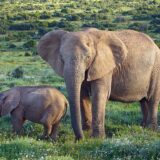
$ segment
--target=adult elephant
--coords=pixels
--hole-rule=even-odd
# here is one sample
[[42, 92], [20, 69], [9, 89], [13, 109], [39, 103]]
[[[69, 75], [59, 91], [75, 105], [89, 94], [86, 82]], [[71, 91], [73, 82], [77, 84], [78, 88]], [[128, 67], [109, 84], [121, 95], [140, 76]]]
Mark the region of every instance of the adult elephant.
[[[83, 136], [81, 121], [81, 115], [82, 117], [83, 128], [92, 126], [92, 137], [104, 137], [105, 135], [104, 123], [105, 119], [105, 106], [108, 99], [124, 102], [140, 101], [143, 114], [143, 122], [145, 126], [147, 122], [147, 114], [148, 116], [148, 121], [153, 129], [157, 129], [157, 112], [160, 99], [160, 50], [151, 39], [151, 38], [142, 33], [131, 30], [115, 31], [104, 31], [92, 28], [83, 31], [73, 32], [67, 32], [62, 30], [52, 31], [43, 36], [38, 45], [38, 52], [41, 57], [50, 64], [57, 74], [64, 77], [69, 98], [71, 115], [71, 120], [76, 139], [81, 139]], [[90, 97], [91, 95], [92, 109], [92, 115], [91, 112], [91, 108]]]

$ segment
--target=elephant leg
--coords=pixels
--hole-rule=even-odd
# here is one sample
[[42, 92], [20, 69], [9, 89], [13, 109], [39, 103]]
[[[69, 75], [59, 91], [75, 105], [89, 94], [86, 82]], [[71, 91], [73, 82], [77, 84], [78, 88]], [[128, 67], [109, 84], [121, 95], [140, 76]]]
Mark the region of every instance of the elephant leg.
[[45, 124], [44, 127], [44, 134], [43, 132], [44, 137], [48, 137], [51, 133], [52, 129], [52, 125], [50, 124]]
[[146, 99], [144, 97], [140, 102], [141, 106], [142, 116], [143, 116], [141, 124], [142, 127], [146, 127], [147, 125], [148, 109], [148, 104]]
[[38, 138], [42, 139], [47, 139], [51, 133], [52, 129], [52, 124], [53, 118], [50, 114], [48, 109], [44, 114], [41, 120], [39, 121], [43, 124], [44, 128], [43, 135]]
[[52, 130], [50, 136], [52, 140], [56, 140], [57, 139], [58, 129], [60, 123], [58, 122], [53, 125], [52, 126]]
[[50, 134], [51, 134], [52, 129], [52, 125], [48, 124], [43, 124], [44, 130], [42, 135], [38, 136], [38, 139], [43, 139], [41, 140], [45, 139], [48, 139]]
[[92, 135], [90, 136], [95, 137], [104, 138], [105, 136], [105, 110], [106, 102], [109, 97], [111, 88], [111, 77], [104, 77], [104, 78], [97, 80], [93, 81], [91, 85], [92, 104]]
[[157, 60], [153, 69], [150, 85], [148, 93], [148, 116], [147, 123], [150, 128], [154, 130], [157, 130], [158, 128], [157, 118], [158, 116], [158, 107], [160, 100], [160, 67], [159, 63], [160, 65], [160, 61], [159, 57], [160, 58], [159, 54], [157, 54]]
[[22, 133], [23, 122], [24, 124], [25, 119], [19, 109], [15, 109], [15, 110], [11, 112], [11, 121], [13, 128], [13, 132], [17, 132], [15, 133], [20, 134]]
[[157, 119], [158, 109], [159, 101], [160, 101], [158, 98], [157, 100], [153, 98], [151, 98], [148, 102], [148, 117], [147, 122], [149, 126], [150, 127], [154, 130], [155, 130], [158, 128]]
[[13, 128], [13, 132], [16, 132], [17, 134], [21, 134], [24, 121], [23, 117], [21, 117], [11, 116], [11, 121]]
[[149, 96], [150, 96], [147, 102], [148, 102], [148, 117], [147, 122], [148, 126], [154, 130], [156, 130], [158, 127], [157, 121], [158, 113], [158, 107], [160, 100], [160, 96], [159, 98], [160, 92], [160, 73], [159, 75], [160, 68], [159, 68], [155, 70], [156, 72], [154, 74], [155, 77], [153, 77], [154, 79], [155, 80], [151, 82], [151, 86], [149, 92], [150, 90]]
[[82, 124], [82, 129], [85, 130], [89, 130], [91, 129], [92, 117], [91, 103], [89, 94], [88, 85], [83, 83], [81, 89], [81, 95], [80, 99], [81, 103], [81, 108]]

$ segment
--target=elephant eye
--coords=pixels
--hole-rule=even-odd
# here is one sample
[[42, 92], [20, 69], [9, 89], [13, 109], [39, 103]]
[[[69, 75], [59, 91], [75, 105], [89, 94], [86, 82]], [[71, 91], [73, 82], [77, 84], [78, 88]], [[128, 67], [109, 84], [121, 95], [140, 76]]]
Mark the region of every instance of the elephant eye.
[[87, 44], [88, 48], [90, 45], [90, 43], [88, 41]]
[[85, 57], [86, 60], [89, 60], [90, 58], [89, 54], [88, 56], [87, 54]]
[[88, 59], [91, 57], [88, 55], [85, 57]]

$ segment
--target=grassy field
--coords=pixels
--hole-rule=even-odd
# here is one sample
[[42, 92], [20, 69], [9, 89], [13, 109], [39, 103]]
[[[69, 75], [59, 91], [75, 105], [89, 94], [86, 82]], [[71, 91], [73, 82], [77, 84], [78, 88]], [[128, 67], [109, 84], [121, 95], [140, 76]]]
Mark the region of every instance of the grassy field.
[[[63, 29], [71, 31], [80, 29], [84, 27], [94, 27], [102, 29], [114, 30], [121, 29], [135, 29], [149, 34], [155, 41], [160, 46], [160, 0], [149, 0], [145, 1], [137, 0], [114, 0], [89, 0], [85, 1], [81, 0], [33, 0], [1, 0], [0, 3], [0, 91], [19, 85], [43, 85], [45, 84], [57, 87], [61, 91], [67, 96], [63, 78], [58, 77], [54, 72], [36, 53], [36, 45], [40, 37], [50, 30], [55, 29]], [[115, 102], [109, 102], [106, 106], [106, 121], [105, 125], [106, 131], [106, 139], [93, 139], [89, 138], [89, 133], [85, 132], [85, 139], [77, 143], [74, 143], [74, 135], [71, 127], [69, 109], [61, 124], [59, 130], [59, 138], [57, 142], [45, 141], [37, 140], [37, 136], [42, 133], [42, 126], [31, 122], [26, 122], [24, 126], [24, 134], [21, 136], [13, 135], [9, 116], [0, 118], [0, 160], [30, 160], [34, 159], [47, 160], [101, 160], [105, 159], [124, 160], [156, 160], [160, 159], [160, 133], [146, 129], [140, 128], [141, 116], [140, 108], [138, 103], [127, 104]], [[159, 125], [160, 123], [160, 113], [159, 115]]]

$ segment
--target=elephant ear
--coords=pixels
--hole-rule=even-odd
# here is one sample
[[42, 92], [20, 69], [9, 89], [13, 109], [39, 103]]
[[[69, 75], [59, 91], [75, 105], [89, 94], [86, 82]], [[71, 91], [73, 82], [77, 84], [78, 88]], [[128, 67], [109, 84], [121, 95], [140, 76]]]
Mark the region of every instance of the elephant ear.
[[0, 107], [1, 107], [3, 103], [6, 96], [5, 97], [4, 93], [0, 93]]
[[49, 32], [46, 34], [41, 38], [37, 47], [38, 53], [46, 62], [48, 62], [58, 75], [63, 76], [63, 67], [64, 65], [62, 59], [61, 61], [60, 50], [61, 40], [63, 35], [67, 33], [66, 31], [60, 30], [56, 30], [58, 31], [53, 31]]
[[100, 34], [97, 32], [96, 34], [94, 33], [97, 39], [96, 46], [96, 54], [94, 59], [88, 71], [88, 76], [87, 80], [89, 81], [98, 79], [106, 75], [113, 70], [116, 66], [121, 64], [124, 60], [127, 54], [127, 49], [123, 42], [115, 35], [112, 33], [105, 31], [100, 31], [98, 32], [102, 32]]
[[20, 92], [18, 90], [14, 89], [12, 90], [7, 92], [5, 95], [2, 106], [1, 115], [2, 116], [4, 116], [8, 114], [13, 111], [17, 106], [18, 108], [18, 106], [20, 102]]

